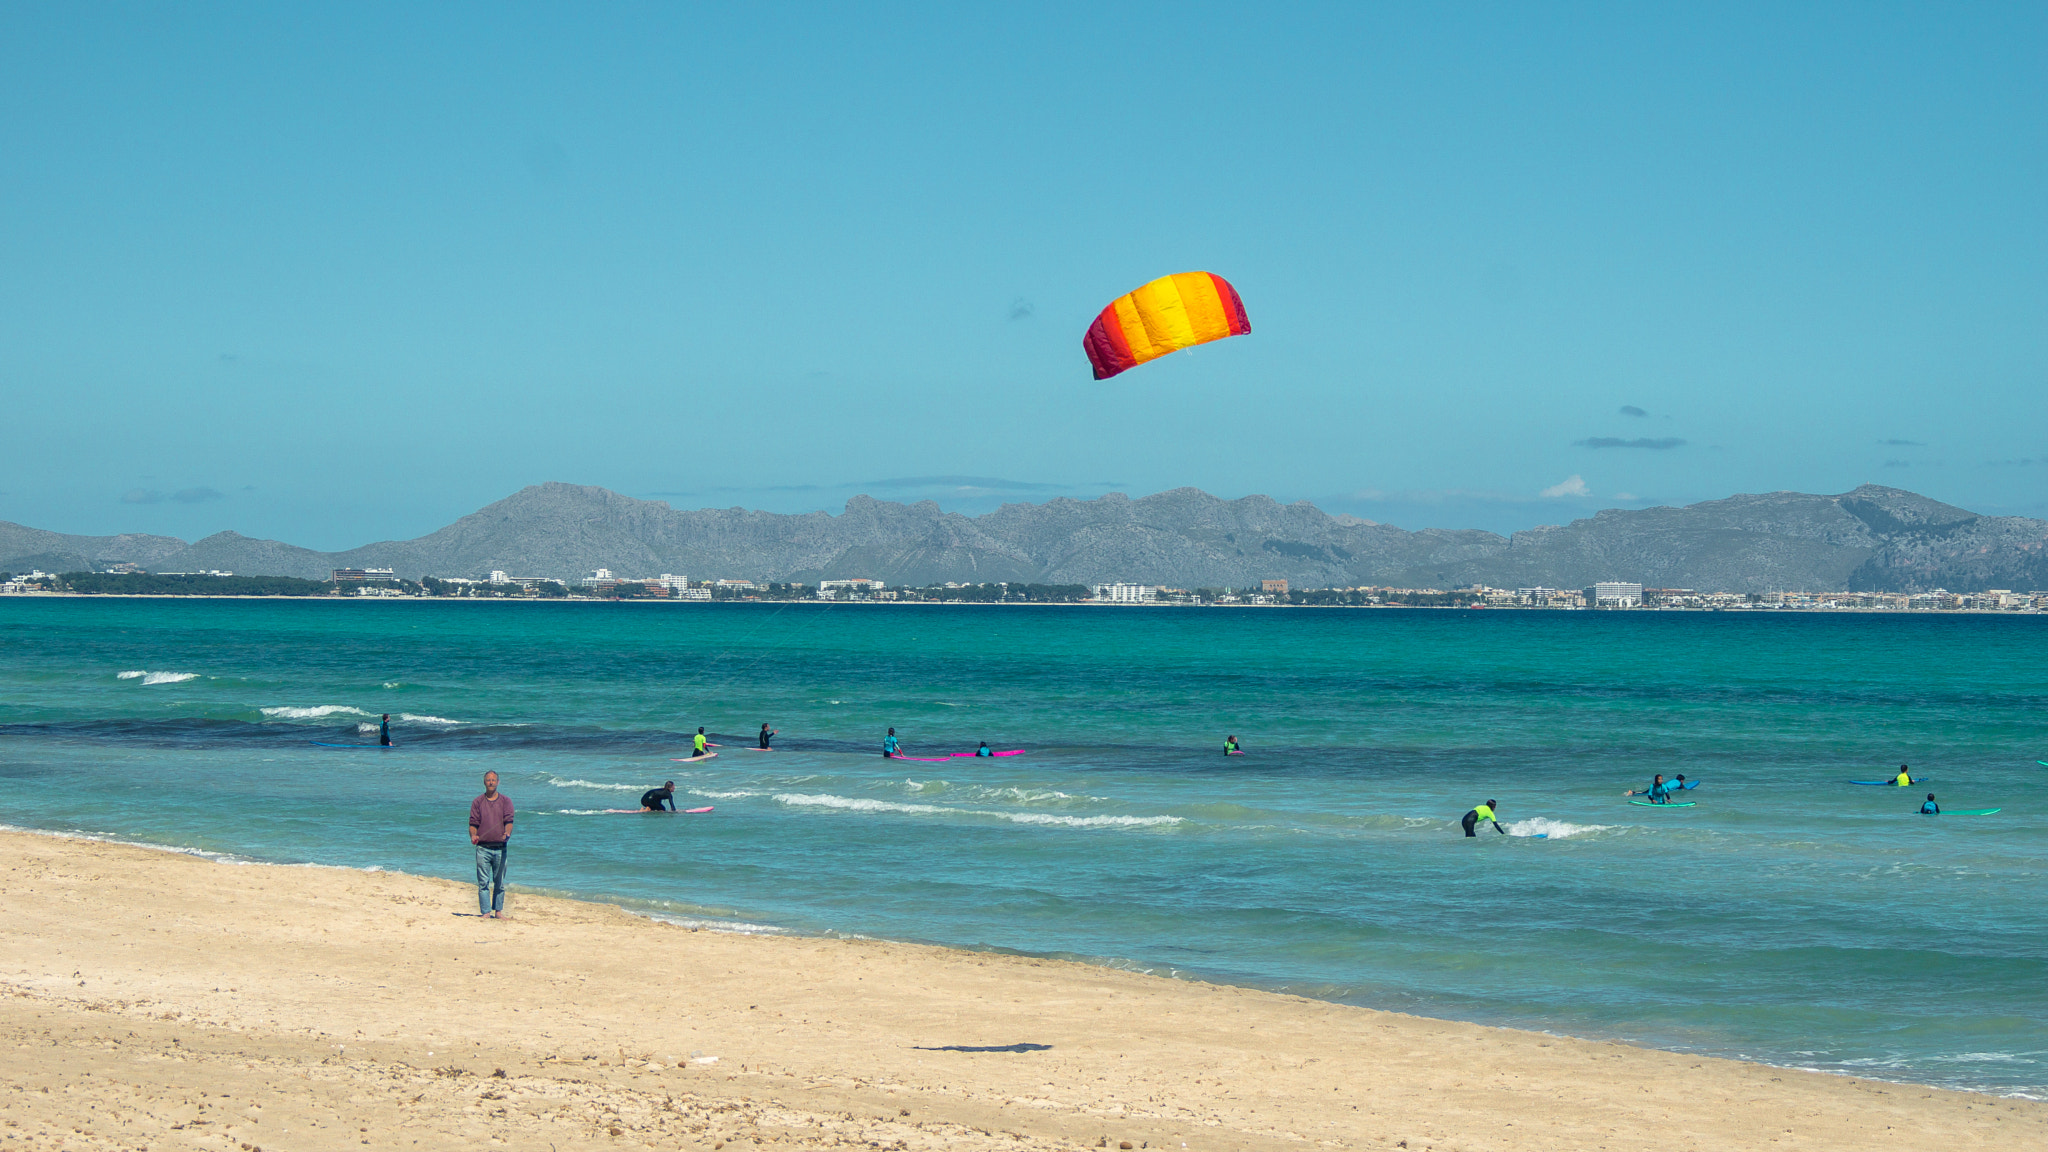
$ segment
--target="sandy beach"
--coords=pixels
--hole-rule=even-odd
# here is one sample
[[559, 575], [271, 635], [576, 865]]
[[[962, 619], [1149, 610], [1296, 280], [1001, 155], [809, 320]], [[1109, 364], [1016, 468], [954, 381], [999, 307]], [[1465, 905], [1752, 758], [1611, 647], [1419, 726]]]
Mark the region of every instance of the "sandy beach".
[[409, 1149], [783, 1146], [1241, 1149], [1298, 1146], [1431, 1149], [1926, 1148], [2048, 1147], [2048, 1105], [1825, 1075], [1359, 1009], [1281, 995], [1045, 960], [876, 941], [733, 935], [654, 922], [606, 905], [516, 893], [505, 921], [477, 919], [470, 885], [392, 873], [233, 864], [142, 848], [8, 831], [0, 940], [0, 1081], [6, 1148]]

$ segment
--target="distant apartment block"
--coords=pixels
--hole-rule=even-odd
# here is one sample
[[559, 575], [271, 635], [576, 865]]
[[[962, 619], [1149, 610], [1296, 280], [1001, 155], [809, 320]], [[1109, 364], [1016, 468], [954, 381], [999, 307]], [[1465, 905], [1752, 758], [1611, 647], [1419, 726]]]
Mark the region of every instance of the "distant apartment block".
[[392, 568], [336, 568], [331, 571], [331, 581], [337, 583], [351, 582], [358, 583], [397, 583], [398, 579]]
[[[867, 578], [846, 579], [821, 581], [818, 587], [820, 591], [873, 592], [881, 590], [886, 586], [883, 581]], [[748, 588], [755, 587], [751, 583]]]
[[1157, 600], [1158, 587], [1154, 586], [1119, 582], [1112, 584], [1100, 584], [1091, 586], [1091, 591], [1097, 600], [1113, 603], [1151, 603]]
[[1639, 583], [1611, 582], [1598, 582], [1584, 593], [1585, 600], [1596, 607], [1640, 607], [1643, 601], [1643, 586]]
[[1263, 579], [1261, 583], [1261, 592], [1271, 594], [1287, 594], [1289, 590], [1289, 581], [1285, 579]]

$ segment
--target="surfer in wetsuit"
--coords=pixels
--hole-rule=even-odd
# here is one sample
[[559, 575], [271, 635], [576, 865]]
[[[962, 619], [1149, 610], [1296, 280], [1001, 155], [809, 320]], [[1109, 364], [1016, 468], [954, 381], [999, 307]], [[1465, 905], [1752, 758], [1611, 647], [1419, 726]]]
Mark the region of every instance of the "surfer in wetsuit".
[[1495, 809], [1497, 801], [1488, 799], [1485, 803], [1466, 813], [1461, 821], [1465, 837], [1476, 837], [1476, 825], [1482, 822], [1491, 822], [1497, 833], [1505, 835], [1505, 831], [1498, 820]]
[[382, 714], [379, 730], [379, 745], [385, 747], [393, 746], [390, 734], [390, 714]]
[[704, 728], [700, 726], [693, 739], [693, 745], [692, 758], [699, 758], [709, 755], [708, 748], [717, 746], [708, 743]]
[[677, 810], [673, 800], [675, 785], [674, 781], [668, 781], [661, 787], [646, 791], [640, 799], [641, 812], [673, 812]]
[[771, 738], [778, 734], [780, 730], [771, 730], [767, 723], [763, 721], [759, 735], [759, 748], [763, 750], [771, 750]]
[[1900, 787], [1910, 786], [1919, 782], [1912, 779], [1907, 765], [1902, 764], [1894, 783]]
[[1682, 791], [1689, 788], [1697, 788], [1699, 781], [1687, 782], [1684, 774], [1678, 774], [1671, 786], [1671, 791]]
[[1624, 793], [1625, 796], [1645, 796], [1652, 804], [1665, 804], [1670, 802], [1670, 789], [1661, 773], [1655, 775], [1652, 783], [1649, 788], [1641, 790], [1634, 790]]
[[1235, 735], [1228, 735], [1226, 739], [1224, 748], [1226, 755], [1235, 754], [1241, 754], [1241, 749]]
[[882, 754], [884, 758], [893, 758], [897, 756], [900, 750], [900, 744], [894, 728], [890, 727], [883, 743]]
[[1927, 793], [1925, 801], [1919, 810], [1920, 814], [1939, 814], [1940, 810], [1936, 801], [1935, 793]]
[[982, 741], [974, 754], [976, 758], [983, 757], [991, 757], [993, 754], [986, 741]]

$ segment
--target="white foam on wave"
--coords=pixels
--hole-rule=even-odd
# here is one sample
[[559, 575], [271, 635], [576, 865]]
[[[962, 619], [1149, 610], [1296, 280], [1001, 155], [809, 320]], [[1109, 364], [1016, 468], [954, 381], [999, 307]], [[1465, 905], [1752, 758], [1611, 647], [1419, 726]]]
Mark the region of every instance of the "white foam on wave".
[[895, 812], [920, 815], [974, 816], [995, 818], [1028, 825], [1056, 825], [1074, 827], [1130, 827], [1182, 824], [1184, 818], [1168, 815], [1146, 816], [1066, 816], [1035, 813], [1017, 813], [957, 808], [925, 804], [909, 804], [865, 798], [853, 798], [827, 794], [784, 793], [773, 796], [777, 802], [793, 807], [814, 807], [863, 812]]
[[338, 705], [321, 705], [308, 707], [286, 706], [265, 707], [258, 710], [265, 716], [276, 719], [322, 719], [337, 715], [372, 716], [373, 714], [350, 706]]
[[548, 782], [551, 786], [567, 788], [576, 787], [600, 790], [627, 791], [638, 791], [643, 790], [640, 784], [616, 784], [596, 782], [580, 779], [571, 779], [551, 778]]
[[782, 934], [788, 931], [780, 927], [746, 922], [689, 917], [677, 915], [641, 912], [637, 913], [649, 919], [681, 927], [743, 935]]
[[714, 799], [734, 799], [754, 797], [763, 794], [755, 791], [724, 791], [696, 790], [692, 789], [689, 794], [700, 797]]
[[181, 683], [199, 678], [200, 674], [181, 672], [152, 672], [141, 670], [130, 670], [117, 673], [117, 679], [126, 680], [139, 679], [144, 686], [151, 685]]
[[1503, 827], [1511, 837], [1544, 837], [1550, 839], [1564, 839], [1585, 834], [1609, 830], [1615, 826], [1603, 825], [1582, 825], [1540, 817], [1534, 817], [1523, 820], [1505, 823]]
[[411, 723], [448, 725], [460, 725], [467, 722], [428, 715], [421, 715], [409, 713], [400, 713], [399, 718], [403, 721]]
[[612, 810], [589, 809], [563, 809], [559, 810], [554, 810], [554, 814], [575, 815], [611, 814]]

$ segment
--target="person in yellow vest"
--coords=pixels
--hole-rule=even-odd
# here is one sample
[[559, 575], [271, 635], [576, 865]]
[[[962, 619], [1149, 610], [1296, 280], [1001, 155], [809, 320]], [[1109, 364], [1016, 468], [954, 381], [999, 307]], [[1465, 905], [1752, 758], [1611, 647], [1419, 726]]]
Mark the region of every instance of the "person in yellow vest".
[[708, 748], [720, 746], [709, 743], [704, 728], [700, 726], [693, 739], [693, 747], [691, 758], [700, 758], [708, 755]]
[[1483, 822], [1491, 822], [1497, 832], [1505, 836], [1505, 832], [1497, 818], [1496, 811], [1497, 801], [1489, 799], [1482, 804], [1465, 814], [1461, 821], [1465, 837], [1476, 837], [1476, 826]]
[[1911, 777], [1908, 765], [1902, 764], [1894, 784], [1900, 787], [1907, 787], [1919, 783]]

